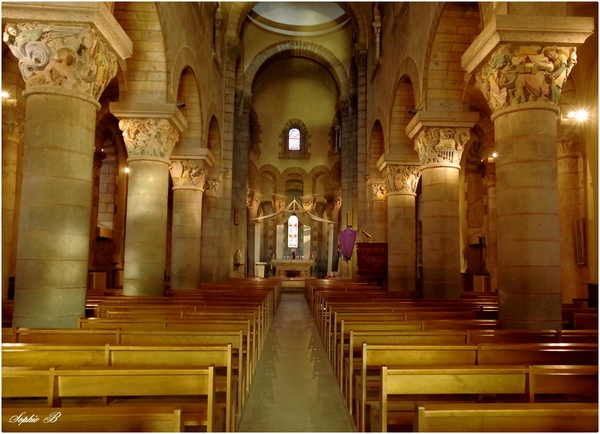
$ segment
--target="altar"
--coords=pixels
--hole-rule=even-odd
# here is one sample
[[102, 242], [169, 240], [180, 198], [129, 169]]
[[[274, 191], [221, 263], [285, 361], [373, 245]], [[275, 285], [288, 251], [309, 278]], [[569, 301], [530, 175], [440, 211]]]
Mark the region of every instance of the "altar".
[[304, 259], [272, 259], [271, 263], [276, 269], [276, 277], [288, 277], [285, 272], [289, 270], [297, 271], [300, 273], [298, 277], [309, 277], [311, 274], [311, 268], [314, 264], [314, 260]]

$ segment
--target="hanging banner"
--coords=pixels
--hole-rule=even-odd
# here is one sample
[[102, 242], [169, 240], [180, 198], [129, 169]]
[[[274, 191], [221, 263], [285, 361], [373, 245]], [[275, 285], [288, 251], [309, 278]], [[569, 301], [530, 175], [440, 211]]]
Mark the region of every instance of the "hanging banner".
[[350, 229], [348, 226], [347, 228], [340, 232], [339, 235], [342, 254], [345, 260], [348, 261], [350, 260], [352, 255], [358, 231]]

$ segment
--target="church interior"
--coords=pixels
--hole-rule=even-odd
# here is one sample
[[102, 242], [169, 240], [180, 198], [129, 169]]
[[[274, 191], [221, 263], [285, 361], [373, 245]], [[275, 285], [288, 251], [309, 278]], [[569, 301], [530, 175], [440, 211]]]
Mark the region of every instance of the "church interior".
[[366, 431], [598, 431], [598, 2], [82, 2], [2, 2], [2, 431], [300, 431], [345, 432]]

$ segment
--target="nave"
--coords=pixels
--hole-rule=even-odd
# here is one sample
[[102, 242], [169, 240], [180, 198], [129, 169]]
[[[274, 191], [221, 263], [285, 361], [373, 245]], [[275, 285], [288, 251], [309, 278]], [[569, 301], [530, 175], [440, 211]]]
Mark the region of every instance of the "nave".
[[280, 305], [267, 339], [255, 376], [247, 402], [239, 423], [238, 432], [350, 432], [355, 431], [331, 367], [304, 297], [301, 293], [283, 293]]

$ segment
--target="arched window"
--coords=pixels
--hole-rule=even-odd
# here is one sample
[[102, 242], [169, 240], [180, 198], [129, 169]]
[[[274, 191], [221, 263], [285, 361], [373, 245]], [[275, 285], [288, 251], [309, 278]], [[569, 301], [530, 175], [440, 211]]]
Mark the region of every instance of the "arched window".
[[284, 127], [280, 136], [280, 146], [279, 159], [310, 159], [310, 152], [309, 152], [311, 136], [306, 126], [300, 119], [291, 119]]
[[294, 214], [288, 219], [288, 248], [298, 248], [298, 217]]
[[289, 130], [288, 143], [288, 149], [291, 151], [299, 151], [300, 149], [300, 130], [297, 128], [292, 128]]

